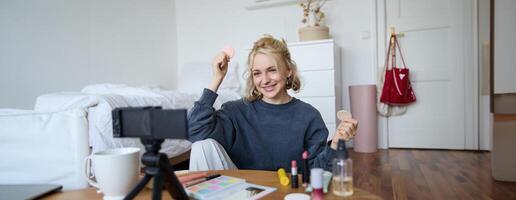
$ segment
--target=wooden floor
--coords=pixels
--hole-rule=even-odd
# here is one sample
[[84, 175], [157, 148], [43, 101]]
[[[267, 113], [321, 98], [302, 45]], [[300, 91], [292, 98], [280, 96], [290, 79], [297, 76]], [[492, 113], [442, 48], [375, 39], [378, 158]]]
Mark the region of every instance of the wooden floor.
[[350, 154], [353, 161], [354, 183], [355, 187], [361, 188], [378, 195], [386, 199], [498, 199], [502, 200], [511, 199], [516, 199], [516, 183], [495, 181], [491, 176], [490, 157], [490, 152], [464, 151], [434, 150], [412, 150], [398, 149], [380, 150], [375, 153], [359, 153], [355, 152], [350, 149]]

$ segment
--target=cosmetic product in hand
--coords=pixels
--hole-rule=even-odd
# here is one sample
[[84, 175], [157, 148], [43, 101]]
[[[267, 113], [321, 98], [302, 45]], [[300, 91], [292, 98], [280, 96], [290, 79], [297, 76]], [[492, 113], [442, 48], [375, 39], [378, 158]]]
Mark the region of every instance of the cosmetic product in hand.
[[352, 160], [349, 158], [344, 139], [343, 141], [341, 138], [338, 142], [338, 145], [336, 155], [332, 162], [333, 172], [333, 178], [332, 183], [333, 193], [338, 196], [345, 197], [353, 195], [353, 181], [352, 164]]
[[303, 187], [307, 187], [310, 181], [310, 169], [308, 159], [308, 151], [304, 151], [302, 155], [303, 163], [303, 173], [302, 175]]
[[323, 192], [323, 169], [319, 168], [314, 168], [312, 169], [311, 170], [311, 183], [312, 191], [311, 196], [312, 200], [323, 200], [324, 197]]
[[297, 164], [296, 160], [292, 160], [291, 163], [291, 182], [292, 182], [291, 186], [292, 188], [296, 188], [300, 187], [298, 185], [298, 179], [297, 168]]
[[221, 50], [223, 52], [230, 58], [232, 58], [233, 57], [235, 53], [235, 49], [232, 47], [228, 45], [224, 46]]

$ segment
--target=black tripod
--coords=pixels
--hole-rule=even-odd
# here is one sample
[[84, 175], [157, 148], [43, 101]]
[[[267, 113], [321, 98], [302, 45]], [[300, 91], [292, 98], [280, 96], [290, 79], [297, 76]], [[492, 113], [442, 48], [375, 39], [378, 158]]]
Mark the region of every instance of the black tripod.
[[175, 175], [173, 168], [165, 154], [159, 152], [164, 139], [141, 139], [142, 144], [145, 146], [146, 151], [142, 157], [142, 163], [146, 165], [145, 170], [145, 175], [123, 200], [132, 200], [145, 186], [153, 177], [154, 179], [152, 191], [152, 200], [161, 200], [162, 194], [162, 189], [163, 183], [169, 193], [174, 199], [179, 200], [185, 200], [190, 199], [183, 188], [183, 187]]

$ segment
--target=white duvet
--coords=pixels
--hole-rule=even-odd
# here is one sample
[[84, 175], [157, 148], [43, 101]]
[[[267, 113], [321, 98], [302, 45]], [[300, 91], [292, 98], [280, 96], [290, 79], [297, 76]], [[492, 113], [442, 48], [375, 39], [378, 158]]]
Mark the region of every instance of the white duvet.
[[[197, 93], [185, 93], [181, 92], [164, 90], [156, 87], [131, 87], [123, 85], [104, 84], [87, 86], [80, 91], [82, 92], [66, 92], [49, 94], [38, 96], [34, 110], [39, 111], [52, 111], [69, 109], [74, 108], [86, 108], [88, 112], [89, 142], [93, 152], [101, 151], [109, 148], [120, 147], [138, 147], [143, 148], [138, 139], [134, 138], [113, 138], [111, 112], [114, 108], [121, 107], [154, 106], [161, 106], [164, 108], [185, 108], [189, 110], [193, 107], [194, 101], [198, 100], [200, 96], [200, 91], [194, 91]], [[185, 140], [173, 140], [169, 139], [164, 142], [161, 151], [169, 157], [174, 157], [190, 149], [191, 143]], [[240, 98], [238, 93], [228, 90], [221, 90], [214, 106], [217, 110], [225, 102]]]

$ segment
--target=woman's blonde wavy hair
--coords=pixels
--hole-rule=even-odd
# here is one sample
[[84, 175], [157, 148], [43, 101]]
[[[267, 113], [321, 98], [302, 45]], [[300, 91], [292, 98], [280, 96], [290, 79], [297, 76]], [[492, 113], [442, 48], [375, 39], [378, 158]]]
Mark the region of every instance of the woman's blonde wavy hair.
[[[265, 36], [256, 41], [251, 51], [248, 56], [247, 64], [248, 66], [244, 74], [244, 77], [246, 80], [245, 99], [250, 102], [261, 99], [263, 95], [257, 90], [253, 80], [252, 73], [252, 65], [254, 57], [259, 53], [264, 54], [272, 58], [278, 68], [284, 66], [291, 70], [291, 75], [287, 77], [286, 86], [286, 90], [291, 89], [295, 91], [295, 92], [299, 92], [301, 87], [301, 83], [295, 62], [292, 59], [285, 40], [284, 39], [280, 40], [276, 39], [270, 35], [265, 35]], [[280, 61], [285, 65], [278, 65]]]

